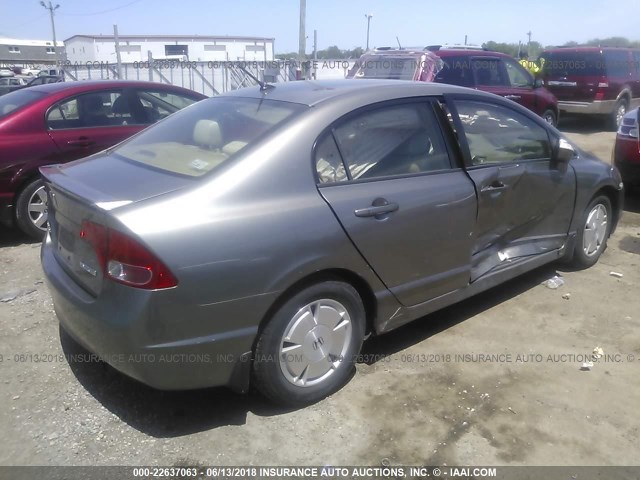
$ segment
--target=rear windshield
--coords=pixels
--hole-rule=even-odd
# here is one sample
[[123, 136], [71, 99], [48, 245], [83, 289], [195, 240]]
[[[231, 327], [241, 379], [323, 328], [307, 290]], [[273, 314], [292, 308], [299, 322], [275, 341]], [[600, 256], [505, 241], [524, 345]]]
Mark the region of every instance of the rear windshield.
[[368, 56], [359, 60], [359, 67], [355, 75], [355, 79], [362, 78], [386, 79], [409, 80], [414, 80], [417, 70], [420, 66], [421, 60], [419, 56], [411, 57], [373, 56]]
[[233, 97], [216, 97], [196, 104], [178, 112], [119, 146], [113, 153], [126, 159], [174, 173], [195, 177], [204, 175], [222, 164], [264, 136], [291, 117], [307, 108], [299, 104], [260, 99]]
[[554, 76], [605, 76], [607, 72], [604, 58], [600, 52], [544, 52], [540, 57], [544, 74]]
[[0, 96], [0, 119], [8, 115], [12, 112], [21, 108], [36, 100], [41, 98], [47, 94], [45, 93], [27, 89], [22, 89]]

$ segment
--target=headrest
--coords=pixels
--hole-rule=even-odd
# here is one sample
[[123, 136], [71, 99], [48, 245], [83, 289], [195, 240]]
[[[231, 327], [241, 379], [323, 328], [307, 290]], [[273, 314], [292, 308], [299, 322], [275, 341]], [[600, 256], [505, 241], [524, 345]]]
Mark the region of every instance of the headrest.
[[222, 137], [219, 125], [216, 121], [203, 119], [197, 121], [194, 129], [193, 138], [194, 141], [197, 145], [206, 147], [211, 149], [218, 148], [222, 145]]
[[113, 114], [130, 114], [130, 111], [129, 106], [126, 100], [123, 96], [119, 96], [119, 97], [114, 100], [116, 101], [114, 101], [111, 109]]

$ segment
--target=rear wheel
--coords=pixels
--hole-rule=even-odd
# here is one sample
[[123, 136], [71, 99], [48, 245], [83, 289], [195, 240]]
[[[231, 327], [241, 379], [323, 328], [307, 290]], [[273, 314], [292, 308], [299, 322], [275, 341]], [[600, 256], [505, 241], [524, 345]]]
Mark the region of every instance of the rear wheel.
[[618, 100], [614, 109], [609, 118], [609, 124], [612, 131], [617, 131], [622, 122], [623, 118], [627, 112], [627, 100], [623, 99]]
[[25, 186], [16, 199], [15, 213], [17, 226], [27, 235], [37, 240], [42, 240], [47, 231], [48, 211], [48, 200], [43, 180], [38, 178]]
[[363, 303], [357, 292], [351, 285], [338, 281], [326, 281], [307, 288], [293, 296], [277, 310], [260, 335], [255, 351], [253, 373], [256, 387], [266, 397], [279, 404], [296, 406], [314, 403], [338, 390], [347, 383], [353, 370], [356, 356], [359, 352], [364, 338], [365, 314]]
[[542, 114], [542, 118], [549, 124], [553, 126], [557, 126], [557, 117], [555, 113], [552, 109], [548, 109]]
[[602, 195], [593, 199], [588, 206], [583, 214], [580, 229], [577, 234], [577, 239], [576, 246], [572, 262], [576, 267], [582, 268], [586, 268], [595, 264], [606, 248], [608, 239], [611, 229], [611, 222], [612, 212], [611, 203], [608, 197]]

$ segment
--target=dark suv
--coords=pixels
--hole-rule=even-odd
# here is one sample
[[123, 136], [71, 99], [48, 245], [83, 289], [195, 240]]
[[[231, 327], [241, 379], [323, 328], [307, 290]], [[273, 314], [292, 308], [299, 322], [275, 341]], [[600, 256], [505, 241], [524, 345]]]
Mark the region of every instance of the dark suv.
[[542, 67], [542, 76], [546, 87], [556, 95], [561, 112], [572, 114], [580, 114], [599, 115], [607, 119], [612, 129], [619, 127], [623, 117], [628, 110], [640, 104], [640, 49], [587, 47], [546, 49], [540, 56]]
[[505, 54], [478, 49], [448, 48], [433, 48], [434, 53], [444, 61], [443, 68], [436, 75], [434, 82], [451, 84], [474, 88], [499, 95], [512, 100], [520, 104], [544, 118], [547, 122], [555, 126], [558, 120], [558, 105], [556, 97], [543, 87], [540, 81], [538, 81], [513, 58]]

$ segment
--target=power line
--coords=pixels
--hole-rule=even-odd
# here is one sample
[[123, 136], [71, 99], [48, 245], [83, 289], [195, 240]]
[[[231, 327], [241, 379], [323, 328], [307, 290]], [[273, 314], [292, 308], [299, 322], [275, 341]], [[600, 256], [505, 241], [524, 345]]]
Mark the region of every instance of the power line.
[[88, 13], [83, 13], [75, 14], [69, 13], [61, 14], [59, 15], [72, 16], [89, 16], [100, 15], [102, 14], [111, 12], [125, 8], [141, 1], [142, 0], [134, 0], [130, 2], [120, 6], [105, 10], [96, 12]]

